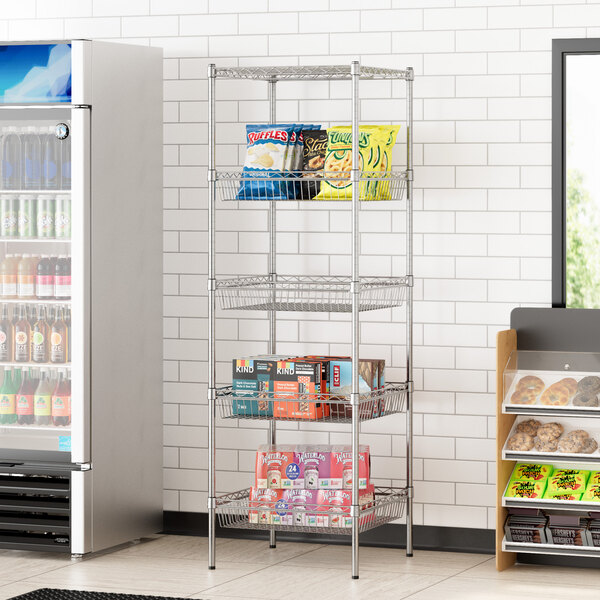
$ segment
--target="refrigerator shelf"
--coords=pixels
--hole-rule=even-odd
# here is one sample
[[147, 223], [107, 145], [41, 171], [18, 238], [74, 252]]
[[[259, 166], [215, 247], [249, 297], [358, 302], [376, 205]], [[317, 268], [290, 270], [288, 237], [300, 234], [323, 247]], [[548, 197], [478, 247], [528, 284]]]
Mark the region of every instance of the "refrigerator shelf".
[[[335, 507], [330, 512], [322, 505], [305, 505], [301, 508], [284, 506], [280, 503], [264, 503], [259, 506], [250, 506], [250, 489], [246, 489], [217, 497], [216, 502], [216, 510], [220, 527], [270, 531], [314, 533], [320, 534], [351, 535], [352, 526], [341, 525], [331, 526], [331, 515], [340, 516], [339, 507]], [[360, 511], [359, 529], [361, 533], [403, 517], [408, 493], [406, 488], [375, 487], [375, 504]], [[316, 515], [321, 525], [307, 524], [306, 515], [311, 513]], [[260, 512], [266, 520], [257, 523], [259, 516]], [[251, 509], [254, 514], [251, 523], [250, 516]], [[283, 524], [288, 520], [296, 524]]]
[[71, 305], [72, 301], [71, 299], [65, 300], [39, 299], [12, 298], [8, 299], [2, 298], [0, 296], [0, 304], [4, 303], [9, 304], [33, 304], [56, 305], [60, 305], [67, 306]]
[[40, 189], [36, 190], [22, 189], [0, 189], [0, 194], [17, 194], [46, 195], [60, 195], [71, 194], [71, 189], [61, 190], [56, 190]]
[[71, 238], [29, 238], [7, 237], [0, 237], [0, 242], [9, 243], [7, 242], [14, 243], [58, 243], [71, 244]]
[[[329, 423], [352, 423], [352, 409], [349, 395], [344, 396], [327, 394], [295, 394], [282, 392], [262, 391], [253, 396], [251, 392], [236, 391], [230, 386], [217, 388], [217, 404], [220, 410], [220, 416], [224, 419], [247, 419], [269, 421], [290, 421], [304, 423], [310, 422]], [[383, 389], [359, 394], [359, 416], [361, 422], [404, 412], [407, 390], [407, 383], [386, 383]]]
[[0, 424], [0, 435], [3, 430], [9, 430], [22, 432], [31, 431], [39, 431], [57, 433], [71, 433], [71, 427], [66, 427], [50, 425], [45, 426], [37, 425], [20, 425], [17, 423], [13, 424]]
[[63, 363], [49, 363], [27, 362], [0, 362], [0, 367], [13, 368], [39, 368], [43, 369], [47, 368], [56, 369], [71, 369], [71, 362]]
[[[235, 278], [218, 279], [216, 292], [223, 309], [316, 312], [352, 312], [351, 278], [344, 276], [312, 276], [276, 275], [273, 282], [269, 276], [246, 276]], [[408, 277], [360, 277], [359, 311], [368, 311], [403, 306], [409, 281]]]

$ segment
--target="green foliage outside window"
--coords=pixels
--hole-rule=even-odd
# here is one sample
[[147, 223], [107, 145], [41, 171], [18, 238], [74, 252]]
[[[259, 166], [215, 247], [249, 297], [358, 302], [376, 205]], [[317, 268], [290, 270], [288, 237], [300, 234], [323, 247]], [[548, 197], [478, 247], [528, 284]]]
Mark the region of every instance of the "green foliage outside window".
[[582, 173], [575, 169], [569, 169], [567, 175], [567, 196], [566, 219], [567, 226], [566, 287], [566, 305], [570, 308], [600, 308], [600, 215], [597, 204], [593, 200], [585, 186]]

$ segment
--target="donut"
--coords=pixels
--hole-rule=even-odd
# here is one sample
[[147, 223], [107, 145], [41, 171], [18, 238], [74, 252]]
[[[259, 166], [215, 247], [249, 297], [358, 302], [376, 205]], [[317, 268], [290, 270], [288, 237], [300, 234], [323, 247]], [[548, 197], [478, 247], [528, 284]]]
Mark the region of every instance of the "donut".
[[573, 378], [564, 378], [559, 381], [555, 384], [553, 385], [562, 385], [566, 387], [569, 391], [569, 395], [572, 396], [577, 390], [577, 381]]
[[518, 381], [516, 387], [517, 390], [529, 390], [537, 396], [544, 389], [545, 385], [543, 381], [537, 376], [529, 375], [530, 376], [525, 376]]
[[562, 434], [564, 430], [563, 426], [561, 424], [554, 422], [543, 424], [537, 431], [537, 436], [542, 442], [546, 441], [555, 440], [559, 438]]
[[534, 445], [535, 451], [540, 452], [549, 453], [556, 452], [558, 443], [558, 439], [556, 438], [551, 439], [543, 441], [536, 437]]
[[538, 395], [533, 393], [529, 390], [525, 389], [518, 389], [511, 395], [511, 403], [513, 404], [530, 405], [535, 403]]
[[538, 421], [533, 419], [529, 419], [518, 423], [515, 432], [520, 433], [526, 433], [535, 437], [537, 431], [542, 424]]
[[599, 407], [599, 402], [596, 393], [592, 392], [587, 392], [580, 391], [573, 399], [573, 406], [588, 407]]
[[577, 385], [577, 389], [581, 392], [593, 394], [596, 394], [600, 392], [600, 377], [596, 376], [586, 376], [579, 381]]
[[586, 439], [584, 443], [582, 448], [582, 452], [586, 454], [590, 454], [594, 452], [598, 449], [598, 444], [595, 439], [594, 439], [590, 437]]
[[540, 399], [541, 405], [558, 406], [564, 406], [568, 404], [570, 397], [569, 390], [565, 385], [553, 384], [545, 390]]
[[532, 449], [534, 445], [534, 439], [532, 436], [525, 433], [516, 433], [508, 440], [507, 445], [507, 449], [513, 451], [528, 451]]

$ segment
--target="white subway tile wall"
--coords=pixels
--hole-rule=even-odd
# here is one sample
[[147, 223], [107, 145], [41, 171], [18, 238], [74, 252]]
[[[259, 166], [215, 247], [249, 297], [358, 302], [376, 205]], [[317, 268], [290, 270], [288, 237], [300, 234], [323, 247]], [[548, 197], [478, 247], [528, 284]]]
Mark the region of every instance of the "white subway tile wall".
[[[205, 512], [207, 481], [206, 319], [207, 227], [207, 96], [206, 65], [301, 64], [338, 63], [358, 58], [365, 64], [415, 68], [415, 371], [415, 519], [417, 524], [494, 528], [494, 348], [496, 331], [507, 327], [512, 307], [550, 304], [550, 124], [551, 39], [596, 36], [600, 5], [582, 1], [472, 0], [220, 0], [23, 0], [17, 3], [1, 0], [0, 34], [9, 40], [87, 37], [164, 47], [164, 466], [165, 510]], [[278, 209], [278, 270], [283, 273], [349, 274], [349, 216], [347, 207], [326, 205], [298, 206], [294, 203]], [[218, 272], [222, 274], [265, 273], [267, 266], [267, 211], [257, 204], [239, 206], [218, 202]], [[218, 81], [217, 162], [224, 167], [239, 167], [244, 155], [244, 122], [267, 120], [266, 86], [252, 82]], [[361, 212], [361, 268], [364, 275], [402, 275], [404, 267], [404, 203], [376, 203]], [[291, 83], [278, 86], [278, 119], [330, 124], [350, 120], [349, 86], [343, 83]], [[341, 353], [350, 351], [349, 316], [291, 313], [278, 316], [279, 352]], [[253, 422], [218, 421], [217, 490], [225, 492], [251, 485], [255, 447], [266, 440], [265, 425]], [[231, 357], [268, 351], [266, 313], [218, 312], [217, 328], [218, 382], [227, 385]], [[363, 315], [361, 355], [386, 358], [389, 380], [404, 377], [404, 310], [398, 309]], [[404, 415], [363, 425], [364, 441], [372, 446], [374, 478], [384, 485], [404, 482], [405, 429]], [[404, 83], [363, 83], [362, 118], [380, 122], [405, 122]], [[350, 440], [347, 426], [283, 423], [278, 428], [280, 441], [340, 443]], [[396, 164], [405, 156], [401, 129]]]

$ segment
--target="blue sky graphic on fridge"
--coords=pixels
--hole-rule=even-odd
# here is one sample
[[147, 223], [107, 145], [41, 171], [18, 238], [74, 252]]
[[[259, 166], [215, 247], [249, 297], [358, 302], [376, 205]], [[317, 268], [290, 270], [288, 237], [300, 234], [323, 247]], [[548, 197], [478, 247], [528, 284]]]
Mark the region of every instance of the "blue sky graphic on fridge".
[[29, 44], [0, 46], [0, 104], [10, 104], [51, 103], [71, 102], [71, 44]]

